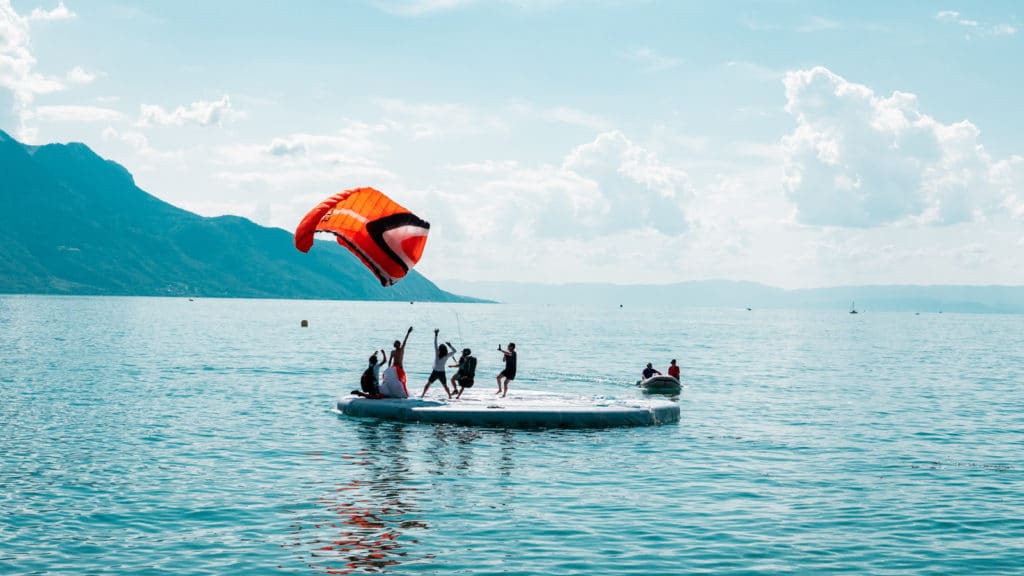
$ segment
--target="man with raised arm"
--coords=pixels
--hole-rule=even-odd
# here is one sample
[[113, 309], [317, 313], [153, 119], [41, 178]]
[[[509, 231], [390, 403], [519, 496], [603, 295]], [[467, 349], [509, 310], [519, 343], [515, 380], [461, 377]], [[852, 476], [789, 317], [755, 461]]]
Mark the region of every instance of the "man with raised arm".
[[407, 380], [403, 365], [405, 348], [409, 336], [413, 329], [410, 325], [404, 338], [401, 342], [395, 340], [391, 356], [389, 359], [389, 368], [384, 372], [383, 392], [385, 396], [400, 398], [408, 398]]

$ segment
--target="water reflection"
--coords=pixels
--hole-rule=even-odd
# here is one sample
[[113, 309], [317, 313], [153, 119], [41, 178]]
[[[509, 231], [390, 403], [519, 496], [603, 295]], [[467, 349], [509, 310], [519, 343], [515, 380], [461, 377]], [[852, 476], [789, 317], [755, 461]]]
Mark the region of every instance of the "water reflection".
[[472, 470], [473, 458], [473, 443], [481, 438], [481, 432], [476, 429], [446, 426], [434, 426], [432, 435], [434, 440], [429, 451], [433, 465], [431, 473], [436, 476], [448, 476], [453, 474], [464, 476]]
[[359, 476], [317, 499], [314, 514], [293, 524], [291, 545], [301, 560], [318, 573], [329, 574], [349, 574], [355, 572], [376, 572], [398, 564], [409, 555], [402, 546], [417, 543], [416, 531], [428, 529], [427, 524], [417, 518], [416, 494], [419, 490], [410, 481], [406, 425], [369, 421], [355, 423], [361, 450], [353, 454], [342, 454], [343, 458], [358, 468]]

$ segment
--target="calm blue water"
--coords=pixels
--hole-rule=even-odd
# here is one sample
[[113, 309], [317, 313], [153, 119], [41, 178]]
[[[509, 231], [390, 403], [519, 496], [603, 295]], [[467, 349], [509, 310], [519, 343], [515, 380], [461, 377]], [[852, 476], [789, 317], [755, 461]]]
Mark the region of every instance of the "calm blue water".
[[[544, 307], [182, 299], [14, 297], [0, 297], [0, 573], [117, 574], [391, 573], [464, 574], [895, 573], [964, 574], [1017, 572], [1024, 560], [1024, 317], [712, 310], [571, 309]], [[633, 397], [636, 374], [647, 360], [662, 368], [678, 357], [686, 384], [678, 426], [592, 431], [510, 431], [407, 425], [350, 419], [331, 412], [335, 397], [355, 387], [367, 354], [401, 335], [410, 323], [415, 326], [407, 355], [411, 389], [419, 390], [430, 369], [432, 327], [457, 345], [474, 347], [482, 376], [501, 369], [496, 344], [514, 340], [520, 349], [520, 377], [511, 388]]]

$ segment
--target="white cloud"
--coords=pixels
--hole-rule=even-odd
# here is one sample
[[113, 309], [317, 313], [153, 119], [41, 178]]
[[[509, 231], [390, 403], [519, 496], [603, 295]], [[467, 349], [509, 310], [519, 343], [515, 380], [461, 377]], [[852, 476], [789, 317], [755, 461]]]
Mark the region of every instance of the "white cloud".
[[649, 47], [637, 47], [628, 52], [627, 56], [631, 59], [641, 64], [646, 72], [654, 72], [663, 71], [678, 67], [681, 63], [680, 60], [663, 55], [658, 52], [654, 49]]
[[301, 190], [336, 190], [340, 183], [397, 181], [399, 176], [382, 166], [378, 156], [385, 148], [374, 139], [392, 132], [394, 128], [387, 124], [369, 124], [350, 121], [345, 127], [330, 134], [296, 133], [273, 138], [269, 144], [224, 146], [217, 150], [214, 163], [226, 167], [215, 174], [216, 179], [232, 186], [259, 183], [281, 192]]
[[143, 158], [149, 160], [165, 160], [179, 158], [183, 157], [181, 150], [171, 151], [163, 151], [153, 148], [150, 144], [148, 139], [143, 132], [129, 130], [121, 131], [108, 127], [103, 130], [102, 135], [105, 141], [119, 141], [126, 144]]
[[595, 238], [631, 230], [651, 229], [667, 236], [681, 235], [688, 228], [684, 206], [690, 195], [688, 177], [684, 172], [660, 162], [654, 154], [631, 141], [618, 131], [609, 131], [570, 151], [559, 166], [545, 165], [525, 167], [516, 162], [489, 162], [451, 166], [449, 170], [465, 178], [452, 186], [452, 197], [442, 202], [451, 204], [454, 223], [464, 236], [474, 241], [503, 242], [508, 233], [530, 244], [537, 238]]
[[0, 88], [9, 90], [14, 96], [14, 111], [20, 122], [18, 134], [23, 141], [32, 142], [37, 131], [26, 124], [25, 112], [32, 104], [37, 95], [46, 94], [62, 90], [64, 86], [59, 80], [44, 76], [34, 71], [36, 60], [30, 49], [30, 31], [28, 19], [16, 14], [8, 0], [0, 0]]
[[302, 140], [294, 139], [274, 138], [268, 149], [269, 154], [276, 156], [297, 156], [305, 154], [306, 150], [306, 145]]
[[[979, 33], [984, 36], [1003, 36], [1016, 34], [1017, 28], [1015, 25], [1007, 23], [998, 23], [992, 24], [979, 22], [979, 21], [963, 17], [960, 12], [951, 10], [945, 10], [937, 13], [935, 17], [938, 21], [957, 25]], [[967, 34], [966, 38], [971, 40], [971, 34]]]
[[350, 163], [359, 164], [367, 164], [376, 161], [372, 159], [385, 148], [376, 142], [375, 138], [394, 131], [394, 127], [387, 124], [370, 124], [359, 122], [349, 122], [346, 126], [330, 134], [295, 133], [273, 138], [268, 145], [234, 145], [220, 147], [217, 152], [217, 162], [232, 166], [244, 166], [250, 164], [266, 166], [267, 162], [276, 162], [282, 166], [310, 165], [319, 162], [326, 164]]
[[97, 78], [96, 74], [88, 72], [78, 65], [67, 73], [66, 78], [72, 84], [84, 85], [92, 82]]
[[35, 8], [31, 13], [29, 18], [34, 21], [46, 21], [67, 20], [76, 18], [76, 14], [68, 9], [62, 0], [61, 0], [56, 8], [48, 11], [41, 8]]
[[1004, 23], [993, 25], [991, 30], [992, 34], [997, 36], [1004, 35], [1014, 35], [1019, 29], [1015, 26], [1010, 24]]
[[785, 72], [783, 70], [770, 68], [756, 63], [744, 61], [731, 60], [724, 63], [727, 68], [743, 73], [757, 80], [768, 81], [777, 81], [784, 77]]
[[412, 103], [398, 99], [379, 99], [377, 103], [388, 118], [387, 122], [394, 124], [397, 129], [408, 132], [413, 138], [426, 139], [460, 136], [508, 131], [509, 127], [503, 119], [495, 115], [482, 114], [469, 107], [451, 103]]
[[123, 114], [113, 109], [93, 106], [69, 105], [54, 105], [50, 106], [39, 106], [25, 113], [27, 119], [55, 122], [104, 122], [117, 121], [123, 119]]
[[818, 16], [813, 16], [806, 19], [805, 22], [797, 27], [797, 31], [802, 32], [816, 32], [828, 30], [833, 30], [839, 28], [840, 24], [836, 21]]
[[945, 125], [920, 111], [915, 95], [895, 91], [890, 98], [876, 96], [868, 86], [852, 83], [824, 68], [818, 67], [788, 73], [784, 81], [787, 99], [786, 110], [796, 118], [796, 129], [782, 140], [785, 169], [783, 181], [787, 195], [797, 207], [799, 221], [807, 224], [866, 227], [907, 220], [933, 224], [947, 224], [981, 219], [1003, 204], [1017, 182], [996, 179], [999, 163], [993, 160], [978, 141], [979, 130], [968, 121]]
[[565, 124], [579, 126], [595, 130], [605, 130], [609, 129], [610, 123], [605, 119], [599, 116], [587, 113], [577, 109], [562, 106], [550, 109], [541, 112], [541, 117], [548, 120]]
[[219, 126], [223, 120], [230, 120], [244, 117], [244, 113], [234, 109], [228, 95], [224, 95], [220, 100], [214, 101], [201, 100], [191, 103], [188, 107], [180, 106], [169, 112], [159, 105], [141, 105], [138, 126], [145, 127], [156, 125], [178, 125], [191, 124], [201, 126]]

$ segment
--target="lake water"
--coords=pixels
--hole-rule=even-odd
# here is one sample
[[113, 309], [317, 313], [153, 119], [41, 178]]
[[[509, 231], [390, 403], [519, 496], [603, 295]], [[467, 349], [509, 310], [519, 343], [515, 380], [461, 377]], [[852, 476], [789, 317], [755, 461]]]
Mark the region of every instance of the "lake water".
[[[1024, 317], [973, 315], [618, 308], [610, 309], [389, 303], [0, 296], [0, 574], [320, 574], [324, 573], [451, 574], [911, 573], [934, 574], [1020, 573], [1024, 560]], [[520, 375], [510, 388], [634, 398], [637, 373], [648, 360], [663, 371], [672, 357], [682, 365], [681, 422], [659, 427], [587, 431], [470, 429], [349, 419], [332, 411], [335, 399], [355, 387], [368, 354], [400, 336], [414, 325], [407, 355], [411, 389], [418, 393], [430, 370], [432, 328], [459, 347], [470, 346], [480, 361], [477, 390], [490, 390], [501, 363], [497, 343], [517, 342]]]

